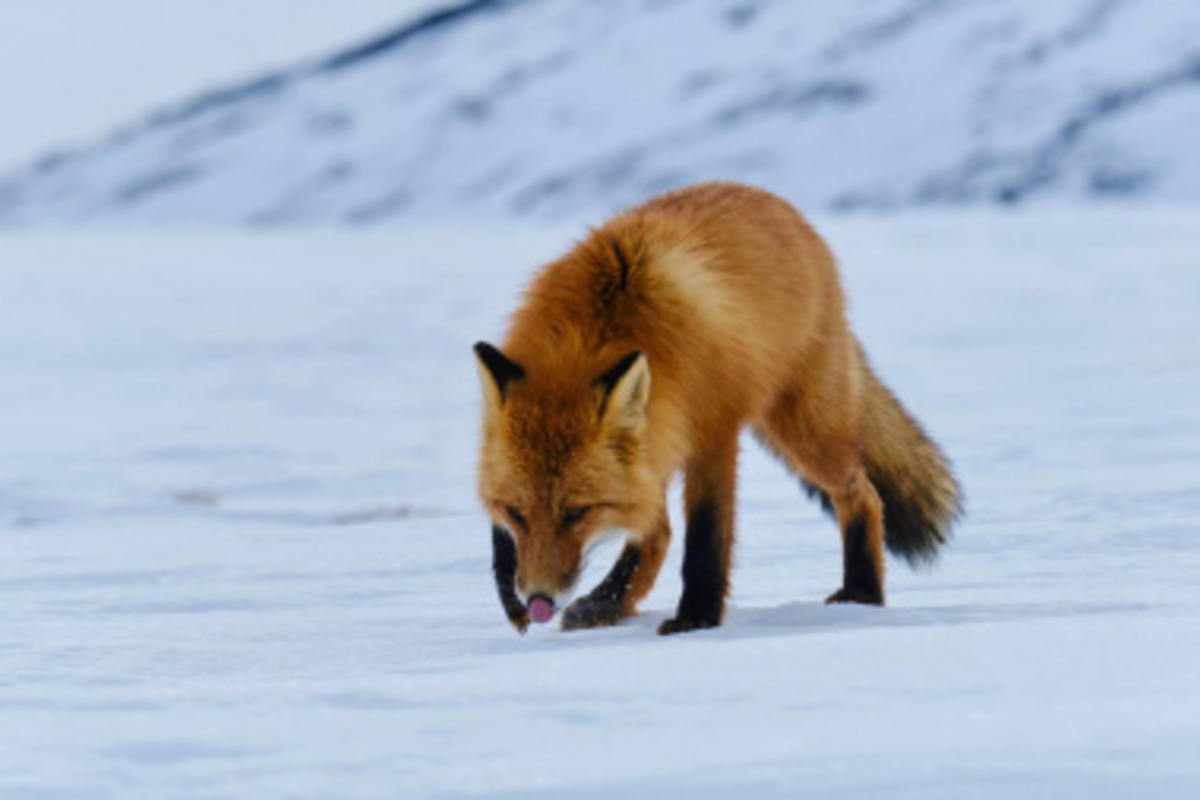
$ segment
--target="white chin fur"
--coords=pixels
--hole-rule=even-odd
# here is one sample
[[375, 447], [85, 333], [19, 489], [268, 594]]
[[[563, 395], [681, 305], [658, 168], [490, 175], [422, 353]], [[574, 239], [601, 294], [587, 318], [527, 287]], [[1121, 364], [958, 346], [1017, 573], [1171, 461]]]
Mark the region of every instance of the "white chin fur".
[[619, 528], [608, 528], [601, 529], [594, 533], [584, 546], [582, 559], [586, 560], [594, 551], [594, 550], [604, 544], [625, 536], [625, 531]]
[[[542, 594], [550, 597], [556, 612], [566, 607], [574, 600], [578, 593], [578, 583], [577, 583], [565, 592], [554, 594], [543, 592], [537, 592], [529, 593], [514, 585], [515, 595], [527, 607], [532, 594]], [[581, 561], [585, 563], [594, 550], [602, 545], [625, 536], [625, 531], [619, 528], [607, 528], [599, 530], [592, 535], [584, 546]], [[516, 538], [512, 531], [505, 524], [497, 523], [509, 536], [515, 543]]]

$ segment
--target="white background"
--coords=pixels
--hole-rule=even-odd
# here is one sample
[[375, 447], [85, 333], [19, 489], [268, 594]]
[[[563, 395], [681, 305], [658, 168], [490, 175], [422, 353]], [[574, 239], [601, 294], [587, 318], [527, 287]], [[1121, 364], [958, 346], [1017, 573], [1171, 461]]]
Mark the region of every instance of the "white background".
[[324, 53], [373, 34], [429, 8], [445, 5], [441, 0], [205, 0], [7, 0], [0, 16], [0, 168], [17, 165], [57, 145], [89, 140], [155, 106], [226, 81], [235, 82], [258, 72], [291, 65], [295, 60]]

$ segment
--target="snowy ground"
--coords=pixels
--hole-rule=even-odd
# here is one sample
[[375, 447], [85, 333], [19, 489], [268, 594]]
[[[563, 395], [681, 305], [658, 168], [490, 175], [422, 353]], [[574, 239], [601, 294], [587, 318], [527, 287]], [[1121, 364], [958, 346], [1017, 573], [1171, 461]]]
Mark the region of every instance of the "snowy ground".
[[822, 225], [842, 257], [856, 325], [881, 372], [949, 450], [967, 488], [970, 514], [938, 570], [918, 575], [892, 564], [889, 609], [827, 608], [818, 603], [841, 576], [837, 533], [774, 463], [748, 444], [743, 461], [735, 605], [723, 630], [664, 639], [652, 633], [678, 596], [678, 548], [642, 618], [614, 630], [565, 635], [543, 627], [521, 639], [507, 626], [489, 582], [489, 530], [472, 497], [477, 391], [469, 343], [497, 336], [527, 270], [558, 251], [572, 232], [449, 227], [362, 234], [8, 234], [0, 248], [0, 798], [121, 798], [674, 797], [1190, 798], [1200, 780], [1200, 237], [1194, 212], [1160, 213], [837, 221]]

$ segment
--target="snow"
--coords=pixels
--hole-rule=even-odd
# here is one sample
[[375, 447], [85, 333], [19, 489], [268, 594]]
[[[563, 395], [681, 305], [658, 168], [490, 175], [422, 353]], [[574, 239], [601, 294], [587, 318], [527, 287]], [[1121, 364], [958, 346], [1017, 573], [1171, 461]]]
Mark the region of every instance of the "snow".
[[1200, 5], [1172, 0], [999, 0], [971, 3], [930, 0], [845, 0], [839, 3], [762, 0], [555, 2], [548, 0], [479, 0], [435, 24], [394, 28], [406, 34], [366, 59], [305, 59], [273, 70], [274, 83], [248, 70], [244, 82], [169, 103], [129, 119], [110, 135], [0, 176], [0, 220], [9, 225], [60, 222], [308, 224], [442, 216], [558, 220], [602, 214], [673, 186], [717, 177], [769, 184], [813, 209], [859, 210], [971, 204], [1192, 203], [1200, 202], [1200, 176], [1192, 133], [1200, 123]]
[[323, 0], [208, 0], [202, 3], [165, 3], [160, 0], [42, 0], [6, 5], [0, 36], [0, 71], [15, 78], [0, 81], [0, 106], [4, 111], [4, 124], [0, 129], [0, 168], [42, 155], [47, 147], [94, 137], [170, 97], [182, 95], [277, 68], [299, 58], [310, 57], [344, 41], [369, 35], [377, 28], [417, 16], [441, 5], [447, 0], [340, 0], [335, 8]]
[[968, 516], [938, 568], [919, 575], [892, 561], [888, 609], [825, 607], [819, 602], [841, 576], [837, 533], [778, 466], [748, 441], [742, 458], [734, 605], [723, 629], [666, 639], [653, 634], [678, 597], [679, 538], [643, 616], [612, 630], [565, 634], [544, 626], [517, 637], [504, 618], [489, 580], [490, 530], [473, 497], [478, 391], [469, 346], [476, 338], [496, 338], [530, 269], [559, 252], [583, 228], [463, 225], [298, 233], [113, 231], [8, 234], [0, 240], [0, 442], [0, 797], [40, 798], [748, 797], [1053, 798], [1191, 797], [1200, 778], [1200, 538], [1200, 264], [1200, 228], [1186, 211], [820, 220], [842, 263], [855, 325], [881, 374], [946, 447], [968, 492]]

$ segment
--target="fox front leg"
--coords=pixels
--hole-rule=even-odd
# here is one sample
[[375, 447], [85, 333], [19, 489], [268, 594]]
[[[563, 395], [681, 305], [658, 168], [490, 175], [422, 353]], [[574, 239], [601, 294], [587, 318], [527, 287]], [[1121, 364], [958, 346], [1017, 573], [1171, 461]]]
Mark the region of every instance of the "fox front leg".
[[659, 513], [655, 523], [646, 535], [637, 541], [628, 541], [616, 563], [604, 580], [591, 592], [573, 603], [565, 610], [561, 623], [563, 630], [574, 630], [613, 625], [636, 614], [638, 604], [652, 589], [669, 546], [670, 534], [669, 518], [664, 507]]
[[507, 617], [519, 633], [525, 634], [530, 622], [528, 611], [517, 595], [515, 589], [515, 581], [518, 554], [514, 540], [508, 532], [498, 526], [493, 526], [493, 571], [498, 595]]
[[685, 475], [685, 503], [687, 514], [684, 557], [682, 567], [683, 591], [675, 617], [661, 624], [657, 632], [666, 635], [719, 626], [723, 619], [726, 596], [729, 588], [729, 572], [733, 540], [734, 482], [736, 478], [737, 443], [736, 432], [732, 437], [715, 443], [711, 450], [690, 464]]
[[641, 550], [636, 544], [626, 544], [614, 567], [600, 584], [590, 593], [571, 604], [564, 612], [561, 625], [563, 630], [574, 630], [614, 625], [627, 615], [625, 599], [631, 580], [641, 561]]

